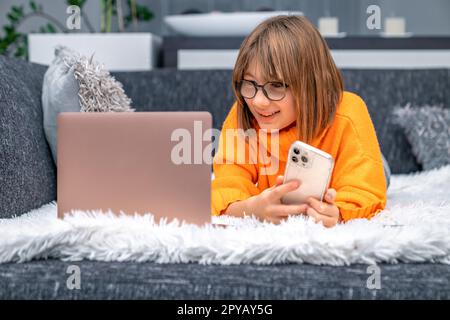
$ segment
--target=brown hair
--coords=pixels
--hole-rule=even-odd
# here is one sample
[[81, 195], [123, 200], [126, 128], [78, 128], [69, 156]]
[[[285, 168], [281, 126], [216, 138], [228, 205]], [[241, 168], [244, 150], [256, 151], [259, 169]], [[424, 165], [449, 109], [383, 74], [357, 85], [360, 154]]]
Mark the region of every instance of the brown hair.
[[326, 43], [316, 28], [304, 16], [282, 15], [266, 20], [256, 27], [241, 45], [233, 73], [234, 92], [237, 98], [238, 110], [238, 122], [240, 127], [245, 130], [252, 128], [253, 116], [239, 90], [239, 84], [242, 80], [250, 62], [254, 58], [266, 80], [274, 79], [287, 83], [295, 99], [298, 116], [296, 123], [300, 140], [309, 143], [318, 135], [332, 122], [343, 91], [343, 82], [342, 77], [332, 58]]

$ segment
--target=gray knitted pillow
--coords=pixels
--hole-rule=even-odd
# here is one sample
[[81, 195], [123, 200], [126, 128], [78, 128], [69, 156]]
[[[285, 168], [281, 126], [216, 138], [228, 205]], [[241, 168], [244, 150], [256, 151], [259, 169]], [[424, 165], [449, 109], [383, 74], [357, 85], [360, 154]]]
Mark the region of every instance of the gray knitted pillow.
[[426, 106], [418, 108], [412, 108], [408, 105], [402, 108], [398, 107], [393, 111], [396, 116], [396, 121], [400, 126], [404, 128], [406, 136], [412, 147], [412, 150], [419, 163], [421, 163], [424, 170], [429, 170], [440, 167], [444, 165], [450, 164], [450, 110], [434, 106]]
[[44, 123], [44, 129], [55, 163], [57, 162], [57, 136], [56, 120], [59, 112], [112, 112], [135, 111], [130, 107], [131, 101], [125, 94], [120, 82], [116, 81], [114, 77], [98, 63], [94, 61], [92, 57], [89, 59], [66, 47], [58, 46], [55, 50], [55, 57], [48, 69], [44, 77], [43, 85], [42, 100]]

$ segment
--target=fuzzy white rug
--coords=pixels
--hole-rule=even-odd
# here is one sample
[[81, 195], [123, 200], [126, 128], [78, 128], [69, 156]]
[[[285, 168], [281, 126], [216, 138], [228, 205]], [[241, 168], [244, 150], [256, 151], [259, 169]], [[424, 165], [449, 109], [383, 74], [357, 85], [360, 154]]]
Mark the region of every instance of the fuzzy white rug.
[[225, 228], [212, 225], [201, 227], [176, 222], [155, 224], [151, 215], [129, 217], [80, 212], [63, 220], [56, 219], [56, 203], [51, 203], [17, 218], [0, 220], [0, 263], [11, 262], [20, 262], [49, 257], [74, 261], [84, 259], [107, 261], [152, 261], [160, 263], [178, 263], [197, 262], [205, 264], [230, 264], [251, 263], [262, 264], [285, 263], [303, 263], [337, 265], [346, 265], [356, 263], [372, 264], [379, 262], [395, 263], [400, 262], [433, 262], [450, 264], [450, 165], [441, 169], [408, 175], [392, 175], [388, 196], [387, 209], [371, 220], [356, 220], [328, 229], [305, 218], [291, 218], [280, 225], [262, 223], [253, 219], [217, 218], [215, 222], [232, 222], [233, 226]]

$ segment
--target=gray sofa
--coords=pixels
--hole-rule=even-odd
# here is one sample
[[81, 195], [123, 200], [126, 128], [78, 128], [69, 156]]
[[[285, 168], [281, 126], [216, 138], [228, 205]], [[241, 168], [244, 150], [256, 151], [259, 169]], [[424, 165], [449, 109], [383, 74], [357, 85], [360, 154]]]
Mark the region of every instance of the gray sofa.
[[[369, 299], [450, 298], [450, 270], [449, 266], [429, 263], [415, 264], [381, 265], [382, 289], [370, 290], [365, 286], [369, 276], [366, 265], [355, 265], [343, 267], [305, 265], [276, 265], [266, 266], [250, 265], [228, 266], [185, 264], [132, 263], [85, 261], [70, 263], [57, 260], [38, 260], [20, 264], [10, 263], [0, 265], [0, 299], [51, 299], [66, 298], [87, 299], [270, 299]], [[43, 78], [46, 67], [0, 56], [0, 218], [9, 218], [29, 211], [56, 199], [56, 170], [42, 127], [43, 119], [40, 99]], [[421, 170], [400, 127], [393, 123], [392, 107], [410, 102], [416, 105], [430, 104], [450, 106], [450, 69], [429, 70], [343, 70], [346, 90], [358, 93], [365, 101], [372, 117], [383, 152], [389, 163], [393, 174], [414, 172]], [[146, 72], [116, 73], [116, 78], [123, 83], [125, 91], [133, 100], [133, 107], [140, 111], [183, 110], [209, 110], [213, 115], [215, 129], [219, 129], [233, 101], [231, 86], [231, 71], [223, 70], [197, 71], [178, 71], [171, 68]], [[66, 269], [71, 263], [81, 267], [83, 285], [81, 290], [68, 290], [65, 284], [67, 278]]]

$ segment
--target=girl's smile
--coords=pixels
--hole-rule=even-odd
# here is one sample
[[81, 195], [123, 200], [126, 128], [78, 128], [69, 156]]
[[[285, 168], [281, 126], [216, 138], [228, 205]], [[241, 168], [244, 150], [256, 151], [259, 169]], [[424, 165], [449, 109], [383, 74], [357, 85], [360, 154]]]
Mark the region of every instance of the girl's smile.
[[279, 115], [280, 111], [278, 110], [279, 111], [269, 112], [260, 112], [258, 111], [256, 112], [259, 119], [257, 119], [258, 123], [260, 121], [265, 122], [269, 122], [273, 121], [274, 118], [278, 115]]
[[[295, 100], [289, 88], [286, 88], [285, 96], [280, 100], [277, 101], [271, 100], [266, 96], [260, 87], [253, 98], [244, 98], [247, 105], [258, 124], [261, 129], [272, 130], [280, 130], [287, 127], [297, 120], [297, 114], [295, 104]], [[253, 81], [259, 84], [263, 84], [266, 83], [266, 77], [261, 73], [261, 69], [255, 59], [250, 61], [250, 62], [244, 76], [245, 80]]]

